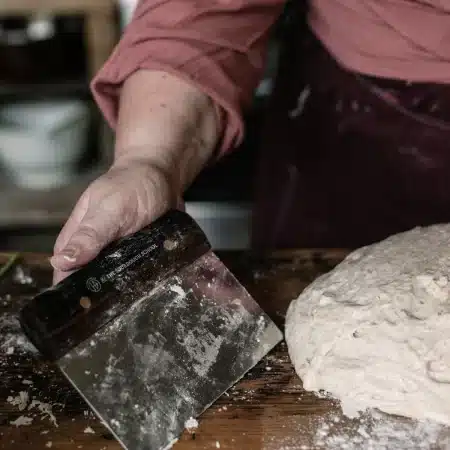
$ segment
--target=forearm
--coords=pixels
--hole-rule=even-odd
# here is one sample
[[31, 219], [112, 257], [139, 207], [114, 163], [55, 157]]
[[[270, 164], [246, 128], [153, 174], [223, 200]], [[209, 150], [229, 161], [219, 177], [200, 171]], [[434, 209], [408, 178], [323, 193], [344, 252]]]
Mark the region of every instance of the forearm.
[[154, 164], [162, 169], [169, 175], [180, 194], [185, 190], [210, 159], [220, 137], [219, 121], [213, 103], [209, 97], [190, 84], [177, 77], [164, 72], [140, 70], [126, 80], [121, 90], [118, 120], [116, 130], [115, 165], [120, 165], [132, 161]]
[[[119, 97], [125, 102], [122, 92], [124, 82], [131, 87], [130, 76], [138, 70], [161, 71], [180, 75], [181, 79], [190, 81], [214, 100], [214, 105], [220, 105], [222, 130], [220, 138], [218, 156], [235, 148], [242, 142], [244, 131], [243, 113], [251, 104], [254, 89], [257, 85], [264, 67], [264, 57], [271, 26], [282, 11], [285, 0], [230, 0], [225, 3], [203, 0], [182, 2], [171, 0], [141, 0], [138, 4], [132, 23], [128, 26], [113, 53], [92, 83], [93, 94], [106, 119], [113, 128], [117, 129]], [[138, 88], [137, 101], [142, 100], [143, 109], [155, 108], [145, 102], [149, 98], [141, 97]], [[150, 83], [149, 91], [156, 90], [156, 84]], [[182, 106], [176, 100], [175, 108]], [[126, 123], [123, 112], [121, 122]], [[132, 129], [136, 127], [133, 119]]]

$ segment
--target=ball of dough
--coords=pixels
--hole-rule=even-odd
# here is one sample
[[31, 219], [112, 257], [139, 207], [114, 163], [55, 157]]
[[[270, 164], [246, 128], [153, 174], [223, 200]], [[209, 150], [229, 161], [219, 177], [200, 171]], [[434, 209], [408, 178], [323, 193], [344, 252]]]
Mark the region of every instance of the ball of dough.
[[330, 272], [321, 276], [305, 289], [299, 297], [291, 303], [286, 316], [286, 339], [290, 356], [305, 389], [311, 391], [323, 390], [340, 400], [344, 413], [351, 417], [368, 408], [376, 408], [387, 413], [450, 424], [450, 225], [436, 225], [425, 228], [418, 228], [391, 237], [379, 243], [356, 250]]

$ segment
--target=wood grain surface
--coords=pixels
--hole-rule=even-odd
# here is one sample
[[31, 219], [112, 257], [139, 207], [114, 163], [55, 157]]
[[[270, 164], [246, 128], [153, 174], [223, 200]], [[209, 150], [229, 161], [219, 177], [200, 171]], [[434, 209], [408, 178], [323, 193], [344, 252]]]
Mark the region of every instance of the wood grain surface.
[[[332, 400], [304, 391], [290, 363], [285, 343], [282, 343], [215, 404], [199, 418], [199, 427], [182, 435], [173, 450], [216, 449], [257, 450], [362, 449], [443, 449], [446, 430], [433, 427], [423, 429], [405, 419], [392, 417], [382, 423], [384, 427], [380, 432], [380, 426], [342, 416], [338, 404]], [[17, 345], [11, 354], [11, 347], [17, 338], [11, 318], [30, 297], [50, 284], [51, 273], [47, 258], [43, 255], [30, 254], [23, 256], [0, 280], [0, 448], [14, 450], [51, 449], [117, 450], [121, 448], [108, 431], [90, 411], [82, 399], [55, 367], [39, 360], [38, 356]], [[279, 325], [283, 325], [286, 308], [302, 289], [320, 274], [329, 270], [346, 255], [342, 250], [316, 251], [298, 250], [281, 252], [267, 256], [257, 256], [241, 253], [228, 253], [219, 255], [254, 297]], [[29, 398], [23, 410], [10, 402], [24, 391]], [[12, 424], [20, 415], [33, 419], [30, 425], [16, 426]], [[49, 404], [55, 421], [47, 412], [38, 410], [41, 404]], [[0, 263], [4, 263], [9, 255], [0, 254]], [[373, 444], [377, 439], [387, 443], [380, 446]], [[392, 424], [397, 424], [401, 432], [396, 433]]]

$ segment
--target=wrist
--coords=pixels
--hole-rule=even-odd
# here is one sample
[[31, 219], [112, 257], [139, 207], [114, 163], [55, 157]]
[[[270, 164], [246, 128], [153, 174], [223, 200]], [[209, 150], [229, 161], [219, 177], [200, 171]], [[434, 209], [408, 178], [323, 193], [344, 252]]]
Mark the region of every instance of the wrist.
[[209, 97], [188, 83], [175, 76], [161, 72], [139, 71], [130, 77], [122, 88], [119, 111], [119, 118], [116, 133], [115, 165], [127, 164], [131, 162], [140, 162], [155, 165], [170, 173], [181, 190], [185, 189], [211, 157], [219, 139], [220, 133], [220, 124], [216, 108]]

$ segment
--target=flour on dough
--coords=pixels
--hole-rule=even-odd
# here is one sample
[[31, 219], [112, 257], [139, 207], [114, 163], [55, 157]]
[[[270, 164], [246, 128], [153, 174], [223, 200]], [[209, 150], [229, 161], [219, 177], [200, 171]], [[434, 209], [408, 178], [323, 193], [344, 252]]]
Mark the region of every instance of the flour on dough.
[[418, 228], [391, 237], [379, 243], [356, 250], [334, 269], [316, 280], [290, 305], [286, 320], [286, 339], [291, 359], [305, 389], [311, 391], [325, 390], [341, 401], [344, 414], [351, 417], [368, 408], [376, 408], [387, 413], [450, 424], [450, 225], [436, 225], [426, 228]]

